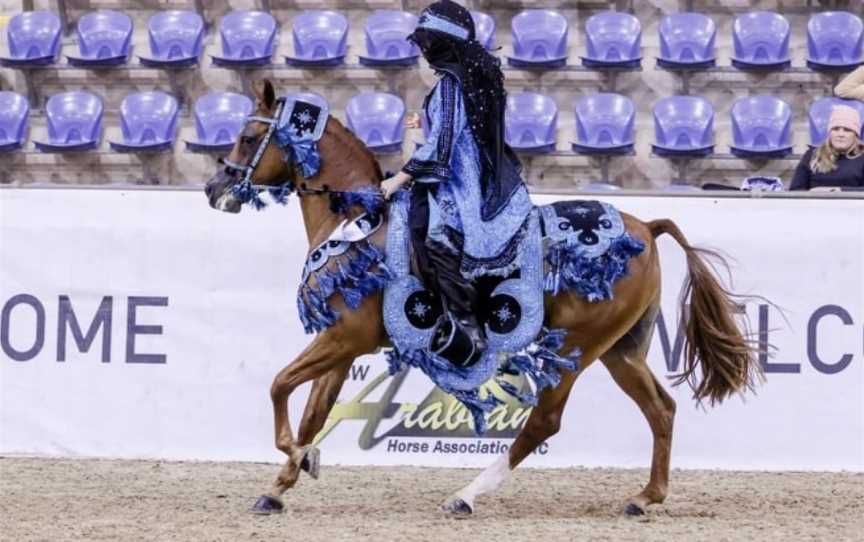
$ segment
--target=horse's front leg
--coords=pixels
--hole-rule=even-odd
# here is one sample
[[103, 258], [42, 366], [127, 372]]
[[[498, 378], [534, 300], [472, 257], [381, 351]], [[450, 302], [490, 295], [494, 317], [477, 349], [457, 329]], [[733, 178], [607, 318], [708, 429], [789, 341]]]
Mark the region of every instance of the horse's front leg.
[[295, 443], [288, 413], [288, 403], [291, 393], [303, 383], [316, 379], [343, 365], [349, 365], [354, 358], [339, 336], [328, 331], [317, 336], [309, 346], [295, 360], [276, 375], [271, 387], [271, 396], [274, 412], [275, 446], [299, 466], [304, 458], [305, 450]]
[[[342, 366], [337, 367], [315, 381], [308, 399], [298, 431], [297, 445], [303, 450], [310, 445], [318, 433], [323, 427], [338, 397], [351, 366], [353, 358]], [[317, 450], [308, 449], [305, 459], [299, 465], [289, 458], [278, 475], [271, 489], [270, 495], [277, 498], [296, 484], [301, 470], [306, 470], [315, 479], [318, 475], [318, 463]]]
[[[356, 356], [343, 346], [342, 341], [334, 339], [333, 333], [326, 332], [317, 336], [298, 358], [278, 373], [271, 387], [271, 398], [273, 403], [276, 447], [285, 453], [288, 457], [269, 493], [261, 496], [252, 508], [252, 513], [267, 514], [283, 512], [281, 495], [296, 483], [300, 471], [304, 466], [314, 475], [318, 465], [310, 465], [311, 460], [317, 462], [317, 457], [306, 457], [310, 450], [308, 445], [325, 421], [353, 360]], [[299, 386], [312, 379], [318, 379], [313, 386], [301, 424], [301, 432], [296, 443], [293, 437], [288, 412], [289, 395]]]

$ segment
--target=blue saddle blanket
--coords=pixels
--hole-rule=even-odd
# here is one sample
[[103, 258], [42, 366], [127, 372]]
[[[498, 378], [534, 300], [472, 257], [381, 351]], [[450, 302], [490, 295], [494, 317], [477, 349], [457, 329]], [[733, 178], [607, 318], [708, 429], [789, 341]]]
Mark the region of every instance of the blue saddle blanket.
[[[621, 214], [611, 205], [596, 201], [567, 201], [534, 208], [529, 216], [528, 229], [519, 251], [518, 271], [502, 280], [482, 303], [484, 309], [478, 320], [484, 323], [488, 346], [480, 360], [470, 367], [457, 367], [428, 350], [442, 307], [436, 295], [425, 289], [420, 280], [411, 273], [410, 231], [408, 225], [409, 195], [401, 192], [390, 205], [386, 253], [386, 265], [392, 276], [384, 291], [384, 323], [394, 347], [388, 356], [393, 374], [406, 366], [420, 368], [443, 390], [459, 399], [472, 414], [476, 431], [481, 434], [485, 428], [485, 415], [502, 402], [482, 387], [493, 379], [504, 391], [533, 406], [542, 388], [558, 386], [561, 370], [577, 370], [580, 349], [562, 355], [559, 351], [564, 343], [566, 332], [544, 328], [544, 295], [572, 289], [593, 303], [611, 299], [614, 282], [627, 273], [627, 261], [644, 250], [644, 243], [627, 233]], [[524, 375], [529, 386], [517, 388], [500, 375]]]

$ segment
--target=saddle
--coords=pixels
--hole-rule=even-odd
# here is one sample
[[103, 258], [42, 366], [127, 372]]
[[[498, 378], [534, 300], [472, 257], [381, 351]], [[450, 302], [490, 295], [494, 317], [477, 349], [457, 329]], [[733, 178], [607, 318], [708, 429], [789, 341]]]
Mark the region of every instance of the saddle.
[[[629, 259], [645, 250], [643, 242], [627, 233], [622, 217], [612, 205], [595, 201], [558, 202], [532, 209], [528, 216], [527, 230], [520, 243], [516, 266], [508, 276], [477, 280], [478, 319], [486, 331], [487, 347], [470, 363], [465, 363], [468, 344], [461, 344], [455, 330], [450, 344], [454, 350], [430, 348], [443, 307], [441, 300], [423, 284], [412, 269], [411, 236], [408, 219], [410, 195], [404, 191], [396, 194], [390, 203], [385, 251], [370, 240], [385, 222], [379, 209], [367, 209], [367, 213], [346, 221], [324, 242], [309, 253], [297, 297], [299, 315], [307, 333], [322, 331], [335, 323], [340, 316], [329, 300], [338, 293], [349, 310], [356, 310], [367, 296], [383, 290], [383, 320], [394, 348], [386, 354], [392, 375], [407, 367], [419, 368], [443, 391], [455, 397], [471, 412], [477, 433], [485, 431], [485, 415], [503, 402], [493, 394], [480, 389], [493, 379], [501, 390], [532, 406], [543, 388], [558, 386], [561, 370], [577, 370], [580, 349], [561, 354], [567, 332], [545, 327], [544, 296], [570, 290], [592, 303], [612, 299], [614, 282], [626, 274]], [[520, 377], [518, 386], [510, 376]]]
[[546, 293], [556, 294], [565, 289], [574, 290], [591, 302], [611, 299], [613, 283], [626, 273], [628, 259], [644, 250], [644, 244], [627, 234], [621, 214], [611, 205], [596, 201], [567, 201], [534, 208], [528, 217], [528, 229], [519, 251], [517, 269], [506, 277], [484, 278], [474, 283], [477, 293], [477, 319], [486, 330], [487, 346], [478, 359], [465, 363], [471, 352], [470, 339], [455, 337], [451, 349], [435, 352], [430, 348], [443, 312], [442, 302], [435, 293], [425, 288], [412, 265], [409, 223], [410, 194], [400, 193], [390, 204], [385, 264], [392, 275], [384, 291], [384, 323], [395, 349], [389, 355], [393, 373], [405, 365], [420, 368], [441, 388], [463, 402], [475, 416], [475, 428], [482, 432], [482, 413], [492, 409], [496, 399], [489, 393], [483, 398], [479, 392], [481, 385], [501, 374], [518, 374], [530, 377], [534, 389], [518, 389], [504, 380], [496, 380], [501, 388], [529, 404], [533, 404], [539, 391], [547, 385], [557, 385], [560, 368], [575, 369], [579, 351], [563, 357], [557, 353], [564, 341], [564, 331], [544, 328], [545, 315], [544, 298]]
[[[539, 217], [535, 210], [529, 218], [528, 230], [519, 259], [518, 269], [505, 277], [488, 276], [472, 282], [477, 294], [475, 313], [478, 322], [486, 331], [487, 347], [480, 359], [473, 355], [473, 344], [454, 321], [449, 321], [441, 297], [424, 285], [413, 258], [408, 217], [410, 206], [410, 194], [400, 194], [399, 198], [392, 202], [389, 215], [386, 264], [395, 278], [384, 290], [384, 316], [386, 328], [400, 351], [421, 349], [432, 350], [451, 363], [467, 369], [486, 360], [493, 365], [496, 352], [521, 348], [537, 335], [543, 322], [543, 257], [540, 236]], [[451, 334], [444, 347], [432, 348], [433, 343], [440, 344], [440, 337], [436, 337], [442, 326]]]

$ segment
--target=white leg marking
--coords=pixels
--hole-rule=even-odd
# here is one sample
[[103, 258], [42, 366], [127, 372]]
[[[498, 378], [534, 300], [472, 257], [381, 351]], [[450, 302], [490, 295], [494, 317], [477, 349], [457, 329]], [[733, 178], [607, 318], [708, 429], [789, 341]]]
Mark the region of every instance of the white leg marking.
[[460, 498], [468, 504], [473, 510], [474, 506], [474, 499], [481, 494], [489, 493], [496, 490], [510, 477], [512, 472], [509, 465], [509, 453], [505, 453], [497, 460], [474, 479], [471, 483], [460, 490], [456, 493], [456, 497]]

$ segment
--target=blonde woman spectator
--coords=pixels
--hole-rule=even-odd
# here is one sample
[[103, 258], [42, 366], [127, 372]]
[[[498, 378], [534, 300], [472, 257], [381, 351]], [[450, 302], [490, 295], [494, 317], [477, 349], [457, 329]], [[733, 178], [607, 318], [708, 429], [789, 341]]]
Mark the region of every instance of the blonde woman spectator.
[[[859, 138], [861, 122], [858, 110], [848, 106], [840, 105], [833, 108], [828, 125], [828, 134], [825, 141], [817, 147], [809, 149], [803, 156], [795, 171], [790, 190], [802, 190], [851, 187], [864, 187], [864, 146]], [[864, 85], [859, 89], [864, 95]]]

